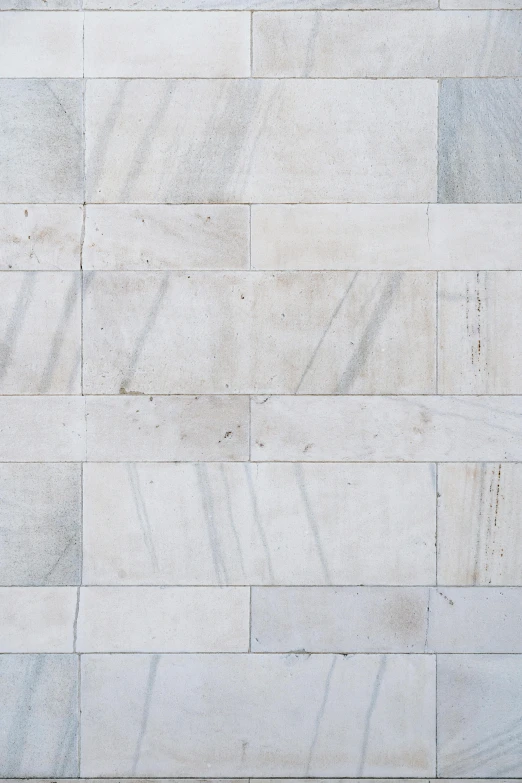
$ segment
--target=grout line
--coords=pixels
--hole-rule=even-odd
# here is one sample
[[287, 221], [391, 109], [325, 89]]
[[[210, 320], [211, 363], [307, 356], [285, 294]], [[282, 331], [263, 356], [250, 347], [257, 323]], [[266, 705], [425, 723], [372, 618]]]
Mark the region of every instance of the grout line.
[[253, 18], [254, 14], [253, 11], [250, 14], [250, 77], [253, 77], [253, 59], [254, 55], [253, 46]]
[[[94, 650], [87, 652], [83, 651], [75, 654], [79, 659], [83, 656], [150, 656], [154, 655], [171, 656], [219, 656], [223, 655], [230, 656], [286, 656], [291, 655], [308, 657], [313, 656], [378, 656], [399, 657], [408, 656], [425, 657], [441, 655], [455, 657], [485, 656], [504, 657], [509, 656], [522, 658], [522, 652], [454, 652], [450, 651], [433, 652], [414, 651], [390, 652], [382, 649], [370, 652], [359, 651], [349, 648], [326, 651], [280, 649], [280, 650], [243, 652], [239, 651], [200, 651], [196, 650], [178, 651], [140, 651], [136, 650], [128, 651], [98, 651]], [[53, 652], [0, 652], [0, 658], [13, 655], [21, 656], [26, 655], [71, 656], [73, 653]], [[423, 641], [419, 641], [419, 647], [423, 647]]]
[[438, 509], [439, 503], [438, 480], [438, 467], [439, 463], [437, 462], [435, 465], [435, 586], [438, 586]]
[[[252, 206], [253, 205], [249, 204], [249, 270], [252, 270]], [[253, 270], [256, 271], [258, 270]]]
[[248, 458], [247, 462], [252, 462], [252, 396], [249, 396], [249, 403], [248, 416], [249, 420], [248, 423], [249, 427], [248, 448]]
[[324, 464], [345, 465], [432, 465], [435, 461], [442, 465], [462, 464], [467, 465], [499, 465], [522, 465], [522, 459], [500, 460], [496, 459], [480, 460], [475, 459], [461, 460], [449, 459], [445, 461], [439, 459], [423, 460], [347, 460], [283, 460], [279, 459], [263, 460], [234, 459], [224, 460], [196, 460], [192, 459], [146, 460], [112, 460], [88, 459], [73, 460], [0, 460], [0, 465], [7, 465], [24, 464], [31, 465], [42, 464], [46, 465], [55, 464], [65, 464], [80, 465], [81, 463], [99, 465], [124, 465], [128, 464], [151, 465], [165, 465], [222, 464], [239, 465], [256, 464], [263, 465], [270, 464], [326, 465]]
[[[404, 81], [417, 81], [438, 82], [444, 79], [450, 79], [464, 81], [513, 81], [521, 78], [514, 76], [447, 76], [443, 77], [435, 76], [352, 76], [348, 75], [340, 76], [286, 76], [282, 77], [270, 76], [226, 76], [222, 77], [200, 76], [130, 76], [113, 76], [85, 77], [90, 81], [159, 81], [163, 82], [172, 81], [227, 81], [231, 82], [246, 81], [253, 79], [259, 82], [312, 81], [357, 81], [361, 82]], [[42, 81], [46, 82], [54, 80], [67, 81], [81, 81], [83, 77], [77, 76], [69, 76], [55, 75], [53, 76], [8, 76], [0, 77], [0, 82], [11, 81]], [[473, 202], [477, 203], [494, 203], [492, 202]]]
[[[512, 398], [522, 400], [522, 393], [485, 394], [471, 393], [444, 393], [436, 394], [432, 392], [422, 393], [394, 393], [388, 392], [359, 394], [341, 394], [315, 393], [297, 394], [289, 392], [278, 392], [246, 390], [232, 393], [228, 391], [216, 392], [174, 392], [170, 393], [149, 391], [136, 393], [124, 393], [43, 394], [32, 393], [18, 394], [1, 394], [0, 398], [21, 399], [37, 398], [42, 400], [47, 399], [97, 399], [110, 398], [133, 399], [137, 402], [145, 397], [162, 398], [180, 398], [194, 400], [200, 400], [213, 397], [222, 398], [233, 398], [264, 397], [268, 399], [277, 398], [283, 398], [299, 400], [310, 398], [353, 399], [389, 399], [410, 400], [420, 398], [431, 398], [435, 401], [442, 399], [450, 399], [473, 398], [488, 401], [498, 398]], [[440, 460], [435, 459], [427, 460], [407, 460], [397, 459], [396, 462], [409, 461], [422, 461], [435, 462]], [[518, 412], [510, 415], [518, 417]], [[473, 462], [477, 460], [461, 460]]]
[[438, 777], [438, 754], [439, 750], [438, 739], [438, 656], [439, 655], [435, 654], [435, 776]]
[[435, 283], [435, 394], [439, 395], [439, 273], [437, 270], [437, 275]]
[[252, 585], [249, 588], [249, 630], [248, 649], [248, 653], [252, 652], [251, 646], [252, 638]]
[[[486, 272], [490, 274], [501, 273], [522, 273], [522, 263], [520, 269], [497, 268], [493, 269], [479, 268], [426, 268], [422, 269], [408, 268], [350, 268], [253, 268], [249, 269], [234, 267], [212, 268], [192, 268], [152, 269], [148, 268], [132, 269], [104, 268], [97, 269], [93, 268], [85, 270], [96, 274], [138, 274], [142, 273], [153, 274], [176, 274], [180, 276], [190, 272], [192, 276], [203, 273], [212, 273], [218, 275], [225, 273], [261, 273], [266, 275], [281, 274], [309, 274], [314, 273], [339, 274], [359, 272], [360, 273], [377, 274], [400, 272], [405, 274], [412, 273], [418, 274], [439, 272], [460, 274], [468, 272], [471, 274], [481, 272]], [[22, 272], [31, 272], [57, 274], [82, 272], [82, 269], [59, 268], [47, 269], [19, 267], [10, 269], [0, 269], [0, 274], [14, 274]], [[39, 395], [43, 396], [60, 396], [58, 395]]]
[[433, 583], [429, 584], [388, 584], [366, 583], [328, 583], [316, 584], [296, 583], [278, 584], [258, 583], [242, 584], [230, 582], [226, 584], [220, 583], [201, 584], [175, 583], [167, 584], [163, 583], [112, 583], [108, 584], [92, 583], [77, 585], [50, 585], [46, 584], [32, 585], [15, 584], [7, 585], [0, 585], [0, 589], [10, 588], [39, 589], [68, 589], [79, 588], [83, 589], [100, 588], [115, 588], [119, 589], [134, 588], [152, 588], [169, 589], [200, 588], [204, 589], [215, 588], [238, 588], [243, 589], [247, 588], [278, 589], [292, 590], [299, 589], [340, 589], [345, 588], [371, 590], [381, 589], [400, 590], [414, 590], [444, 588], [442, 589], [474, 590], [478, 588], [490, 590], [507, 590], [522, 591], [522, 584], [444, 584]]
[[81, 761], [82, 763], [81, 754], [82, 749], [81, 746], [81, 729], [82, 707], [82, 695], [81, 670], [82, 666], [81, 659], [81, 654], [78, 654], [78, 732], [77, 745], [78, 767], [78, 777], [82, 776], [81, 775]]
[[440, 198], [439, 194], [440, 170], [439, 142], [440, 104], [441, 84], [443, 80], [439, 79], [437, 81], [437, 99], [436, 122], [436, 126], [435, 130], [436, 134], [436, 186], [435, 203], [441, 203], [439, 199]]
[[405, 13], [421, 13], [441, 11], [451, 14], [459, 14], [473, 12], [477, 14], [483, 14], [501, 11], [509, 11], [515, 14], [522, 9], [505, 6], [492, 6], [488, 8], [477, 8], [470, 4], [466, 7], [442, 8], [438, 0], [438, 6], [413, 8], [405, 6], [404, 7], [388, 8], [377, 5], [367, 8], [345, 6], [333, 7], [305, 7], [283, 8], [274, 7], [252, 8], [246, 8], [242, 5], [235, 8], [226, 7], [204, 8], [172, 8], [150, 9], [130, 8], [81, 8], [75, 9], [53, 8], [49, 9], [35, 8], [0, 8], [0, 14], [5, 13], [60, 13], [73, 14], [83, 10], [87, 13], [167, 13], [197, 13], [201, 14], [214, 13], [284, 13], [329, 13], [333, 12], [354, 13], [382, 12]]

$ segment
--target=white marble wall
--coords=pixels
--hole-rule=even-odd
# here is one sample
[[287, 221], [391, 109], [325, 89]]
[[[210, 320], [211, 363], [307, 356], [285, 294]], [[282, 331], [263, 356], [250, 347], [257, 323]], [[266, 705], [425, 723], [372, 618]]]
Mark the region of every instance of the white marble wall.
[[521, 0], [0, 0], [0, 780], [87, 780], [249, 783], [468, 781], [522, 781], [522, 10]]

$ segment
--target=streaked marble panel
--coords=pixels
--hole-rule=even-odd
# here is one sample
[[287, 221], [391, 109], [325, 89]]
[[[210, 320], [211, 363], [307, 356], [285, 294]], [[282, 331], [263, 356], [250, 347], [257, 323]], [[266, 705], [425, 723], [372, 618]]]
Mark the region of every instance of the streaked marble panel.
[[0, 396], [0, 462], [79, 462], [85, 460], [85, 400], [79, 396]]
[[73, 11], [56, 14], [52, 13], [19, 10], [3, 13], [0, 29], [0, 78], [59, 78], [82, 78], [82, 45], [83, 23], [82, 15]]
[[81, 205], [63, 204], [64, 205], [4, 204], [0, 206], [0, 270], [78, 270], [80, 266], [81, 233], [83, 216]]
[[522, 746], [520, 740], [520, 706], [522, 698], [522, 655], [439, 655], [437, 661], [438, 727], [438, 772], [440, 776], [469, 777], [475, 775], [495, 777], [522, 776]]
[[435, 584], [435, 498], [434, 465], [365, 465], [275, 464], [237, 465], [222, 463], [218, 464], [176, 465], [147, 464], [127, 465], [88, 464], [84, 466], [84, 583], [96, 584]]
[[438, 202], [522, 202], [522, 144], [518, 130], [522, 122], [522, 79], [448, 79], [441, 82], [439, 104], [439, 155]]
[[33, 271], [0, 273], [0, 288], [2, 292], [2, 304], [0, 310], [0, 394], [79, 394], [81, 389], [80, 379], [81, 361], [81, 274], [74, 272], [37, 272]]
[[172, 13], [138, 12], [133, 10], [127, 13], [119, 11], [90, 12], [85, 15], [85, 73], [87, 77], [164, 77], [205, 77], [209, 78], [240, 77], [250, 76], [250, 14], [237, 12], [209, 13], [176, 12]]
[[82, 655], [82, 776], [167, 775], [256, 775], [262, 774], [318, 776], [371, 775], [433, 775], [435, 764], [435, 661], [432, 656], [240, 655], [114, 655]]
[[85, 652], [248, 652], [249, 648], [249, 587], [82, 587], [79, 607], [77, 651]]
[[73, 652], [75, 614], [77, 599], [77, 587], [14, 587], [0, 587], [0, 653], [56, 653]]
[[78, 658], [74, 655], [52, 654], [48, 655], [14, 654], [0, 656], [0, 701], [2, 705], [0, 712], [0, 775], [7, 777], [58, 777], [77, 776], [79, 772], [78, 751]]
[[438, 358], [439, 392], [445, 394], [522, 394], [522, 273], [511, 271], [507, 272], [446, 272], [439, 275], [438, 300], [438, 333], [439, 349]]
[[517, 13], [502, 11], [487, 13], [418, 11], [411, 13], [377, 10], [362, 14], [339, 11], [295, 12], [291, 14], [271, 13], [256, 13], [253, 18], [253, 75], [259, 77], [507, 77], [522, 76], [522, 18]]
[[235, 396], [219, 396], [197, 397], [192, 396], [152, 397], [131, 394], [127, 396], [98, 396], [85, 398], [87, 421], [87, 458], [91, 461], [187, 461], [248, 460], [249, 442], [249, 401], [247, 397]]
[[388, 202], [411, 202], [435, 200], [437, 84], [431, 81], [313, 80], [92, 80], [86, 86], [87, 200], [95, 202], [169, 202], [174, 203], [336, 201]]
[[83, 201], [82, 124], [82, 81], [77, 79], [0, 79], [0, 202], [44, 203], [67, 202], [79, 203]]
[[[178, 273], [103, 273], [90, 274], [85, 283], [84, 314], [84, 390], [89, 394], [115, 394], [122, 388], [146, 394], [351, 393], [429, 393], [435, 391], [435, 351], [436, 275], [429, 273], [316, 273], [312, 272]], [[407, 352], [408, 362], [402, 361]]]
[[297, 397], [274, 396], [253, 398], [252, 403], [252, 456], [253, 460], [312, 461], [447, 461], [500, 460], [514, 461], [522, 459], [522, 397], [501, 396], [484, 398], [469, 396], [399, 396], [391, 397], [353, 396], [307, 396]]
[[302, 652], [387, 653], [424, 652], [427, 632], [429, 587], [253, 587], [252, 592], [252, 652]]
[[479, 463], [440, 465], [438, 469], [438, 582], [443, 585], [522, 585], [522, 464]]
[[90, 205], [86, 208], [85, 241], [83, 251], [83, 268], [103, 270], [234, 269], [249, 269], [249, 207], [245, 205]]
[[74, 585], [79, 583], [80, 573], [81, 521], [81, 489], [80, 466], [71, 464], [50, 464], [22, 463], [22, 464], [0, 464], [0, 585]]

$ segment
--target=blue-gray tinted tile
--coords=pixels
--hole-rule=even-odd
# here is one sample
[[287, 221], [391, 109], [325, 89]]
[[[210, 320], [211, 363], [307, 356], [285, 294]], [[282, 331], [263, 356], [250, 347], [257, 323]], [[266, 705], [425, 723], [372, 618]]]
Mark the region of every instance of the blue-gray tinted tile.
[[73, 776], [79, 774], [78, 755], [78, 661], [75, 655], [61, 655], [13, 654], [0, 656], [0, 777], [14, 777], [55, 776], [60, 777]]
[[80, 466], [73, 464], [52, 464], [22, 463], [22, 464], [0, 464], [0, 585], [72, 585], [79, 584], [81, 525], [81, 491]]
[[82, 160], [82, 82], [78, 79], [0, 79], [0, 202], [22, 202], [47, 203], [83, 201], [82, 190], [83, 169]]
[[501, 203], [522, 201], [522, 137], [520, 130], [522, 123], [522, 79], [448, 79], [441, 82], [439, 101], [439, 146], [438, 202], [496, 202]]
[[516, 777], [522, 775], [521, 708], [522, 694], [522, 655], [470, 655], [439, 655], [437, 659], [438, 725], [438, 774], [442, 777]]

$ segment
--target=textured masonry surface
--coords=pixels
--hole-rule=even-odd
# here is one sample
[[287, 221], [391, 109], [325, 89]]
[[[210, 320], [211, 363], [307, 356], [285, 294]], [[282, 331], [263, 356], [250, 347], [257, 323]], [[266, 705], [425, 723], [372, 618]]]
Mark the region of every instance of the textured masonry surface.
[[522, 1], [499, 0], [0, 0], [0, 778], [9, 780], [154, 779], [256, 783], [360, 781], [509, 781], [522, 775]]

